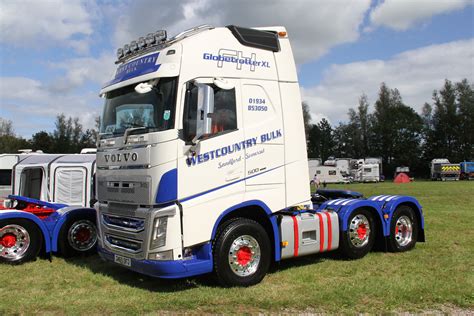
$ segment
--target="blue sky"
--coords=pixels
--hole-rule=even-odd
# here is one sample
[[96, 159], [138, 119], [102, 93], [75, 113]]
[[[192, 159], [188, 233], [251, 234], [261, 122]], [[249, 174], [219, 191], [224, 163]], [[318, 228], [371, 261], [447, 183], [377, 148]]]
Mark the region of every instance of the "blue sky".
[[0, 0], [0, 117], [12, 121], [16, 133], [26, 138], [41, 130], [53, 131], [55, 116], [60, 113], [79, 117], [85, 127], [92, 127], [96, 116], [101, 113], [102, 101], [98, 96], [99, 89], [113, 74], [116, 48], [156, 29], [167, 29], [170, 35], [199, 24], [211, 24], [217, 26], [232, 24], [247, 26], [284, 25], [288, 30], [297, 64], [303, 99], [309, 103], [313, 122], [326, 118], [333, 124], [346, 120], [348, 109], [356, 106], [361, 93], [367, 94], [370, 104], [374, 103], [380, 83], [385, 81], [391, 88], [398, 88], [406, 104], [419, 111], [424, 102], [430, 102], [432, 91], [441, 88], [445, 78], [456, 81], [466, 78], [474, 84], [474, 7], [471, 0], [387, 0], [383, 1], [355, 0], [298, 1], [254, 0], [233, 1], [213, 0], [159, 1], [149, 0], [136, 1], [27, 0]]

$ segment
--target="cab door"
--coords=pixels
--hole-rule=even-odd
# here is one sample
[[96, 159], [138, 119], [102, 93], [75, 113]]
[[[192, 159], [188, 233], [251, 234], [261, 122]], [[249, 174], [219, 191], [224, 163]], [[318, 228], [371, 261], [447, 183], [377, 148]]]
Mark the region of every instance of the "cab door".
[[270, 206], [277, 209], [282, 208], [285, 204], [285, 174], [284, 131], [279, 88], [277, 81], [251, 80], [247, 79], [241, 81], [242, 93], [243, 113], [245, 128], [245, 137], [255, 139], [255, 145], [246, 148], [246, 188], [248, 199], [256, 199], [271, 195], [271, 199], [264, 201]]
[[[178, 147], [178, 198], [183, 209], [183, 217], [184, 245], [201, 242], [209, 239], [214, 222], [212, 218], [216, 219], [227, 208], [242, 202], [245, 189], [245, 177], [244, 170], [245, 166], [244, 135], [241, 125], [241, 98], [239, 80], [226, 78], [216, 85], [216, 78], [198, 78], [186, 83], [183, 110], [182, 128], [180, 132], [180, 143]], [[206, 110], [202, 108], [203, 96], [199, 93], [201, 87], [210, 89], [213, 108]], [[207, 120], [207, 130], [203, 130], [203, 120]]]

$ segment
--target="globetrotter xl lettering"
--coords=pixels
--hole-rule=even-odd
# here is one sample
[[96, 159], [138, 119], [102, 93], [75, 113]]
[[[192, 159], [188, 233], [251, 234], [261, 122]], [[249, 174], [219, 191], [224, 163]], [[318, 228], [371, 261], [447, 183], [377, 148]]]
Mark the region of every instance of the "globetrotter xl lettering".
[[282, 137], [282, 133], [280, 129], [268, 133], [264, 133], [258, 137], [254, 137], [229, 145], [201, 154], [187, 158], [186, 161], [187, 165], [190, 166], [203, 163], [216, 158], [223, 157], [229, 154], [243, 150], [247, 148], [251, 148], [259, 143], [264, 143]]
[[250, 71], [255, 71], [256, 67], [270, 68], [270, 64], [269, 61], [263, 61], [265, 60], [257, 61], [256, 58], [256, 54], [254, 53], [251, 54], [250, 57], [244, 57], [242, 51], [239, 51], [227, 49], [220, 49], [217, 55], [210, 53], [203, 53], [203, 59], [206, 60], [217, 61], [217, 67], [222, 68], [224, 63], [232, 63], [236, 65], [237, 70], [241, 70], [243, 65], [247, 65], [250, 67]]

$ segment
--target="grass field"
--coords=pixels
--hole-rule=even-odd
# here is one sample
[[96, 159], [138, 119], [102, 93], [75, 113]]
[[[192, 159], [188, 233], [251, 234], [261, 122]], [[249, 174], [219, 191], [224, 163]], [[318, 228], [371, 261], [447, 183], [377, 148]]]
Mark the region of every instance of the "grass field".
[[474, 181], [468, 182], [419, 182], [395, 185], [391, 183], [329, 186], [329, 188], [345, 188], [362, 192], [366, 196], [385, 193], [410, 195], [418, 198], [424, 208], [427, 243], [418, 243], [413, 251], [398, 254], [374, 252], [357, 261], [348, 261], [337, 259], [330, 255], [305, 257], [283, 262], [268, 275], [261, 284], [248, 288], [219, 288], [208, 276], [174, 281], [153, 279], [101, 261], [97, 256], [66, 261], [55, 256], [52, 262], [43, 259], [19, 266], [0, 266], [0, 314], [104, 314], [183, 313], [254, 313], [263, 312], [348, 313], [359, 312], [366, 313], [438, 311], [450, 313], [474, 312]]

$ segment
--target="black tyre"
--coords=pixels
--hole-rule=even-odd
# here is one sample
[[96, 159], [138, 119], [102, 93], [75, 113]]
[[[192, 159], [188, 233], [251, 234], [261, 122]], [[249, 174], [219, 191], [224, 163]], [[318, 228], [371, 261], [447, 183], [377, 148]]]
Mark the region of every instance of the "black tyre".
[[41, 250], [42, 244], [42, 235], [36, 224], [29, 220], [20, 218], [18, 219], [9, 219], [0, 221], [0, 263], [20, 264], [29, 261], [35, 260]]
[[390, 233], [388, 246], [390, 251], [395, 252], [400, 252], [407, 251], [415, 247], [416, 242], [418, 237], [418, 221], [413, 209], [411, 207], [404, 205], [400, 205], [395, 211], [392, 217], [390, 228]]
[[352, 259], [358, 259], [364, 257], [372, 248], [374, 244], [376, 229], [374, 220], [372, 215], [367, 209], [358, 209], [353, 212], [348, 219], [346, 231], [340, 234], [340, 251], [343, 256]]
[[60, 231], [58, 242], [59, 253], [65, 257], [70, 257], [80, 255], [88, 255], [96, 252], [97, 238], [97, 230], [95, 217], [91, 215], [86, 216], [80, 215], [75, 215], [67, 219]]
[[250, 286], [259, 283], [265, 276], [269, 268], [271, 261], [271, 250], [269, 238], [264, 228], [259, 224], [253, 220], [242, 218], [237, 218], [223, 224], [218, 234], [213, 246], [214, 270], [217, 280], [224, 286]]

